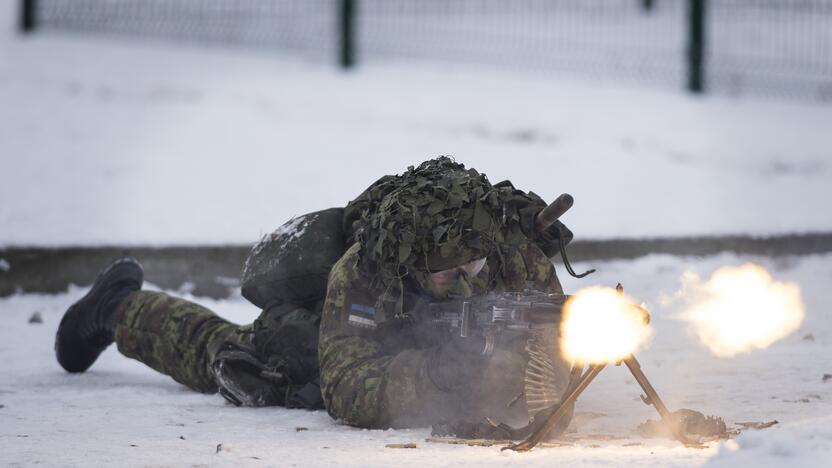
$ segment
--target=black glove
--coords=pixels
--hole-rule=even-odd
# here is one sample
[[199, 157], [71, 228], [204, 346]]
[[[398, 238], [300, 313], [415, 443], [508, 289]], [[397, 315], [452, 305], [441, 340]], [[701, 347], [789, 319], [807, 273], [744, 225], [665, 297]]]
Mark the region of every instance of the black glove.
[[464, 338], [455, 337], [442, 345], [435, 348], [429, 354], [427, 373], [432, 382], [441, 390], [447, 392], [455, 392], [476, 385], [481, 379], [484, 370], [491, 356], [484, 354], [485, 346], [485, 338], [478, 336], [472, 336]]

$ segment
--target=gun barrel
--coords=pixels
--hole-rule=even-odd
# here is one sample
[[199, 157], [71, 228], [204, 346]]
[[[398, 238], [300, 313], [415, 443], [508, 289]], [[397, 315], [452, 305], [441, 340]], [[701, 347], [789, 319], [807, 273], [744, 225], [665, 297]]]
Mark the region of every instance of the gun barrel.
[[559, 196], [549, 205], [538, 213], [535, 220], [535, 228], [538, 232], [542, 232], [556, 221], [567, 211], [572, 207], [574, 200], [572, 196], [568, 193], [564, 193]]

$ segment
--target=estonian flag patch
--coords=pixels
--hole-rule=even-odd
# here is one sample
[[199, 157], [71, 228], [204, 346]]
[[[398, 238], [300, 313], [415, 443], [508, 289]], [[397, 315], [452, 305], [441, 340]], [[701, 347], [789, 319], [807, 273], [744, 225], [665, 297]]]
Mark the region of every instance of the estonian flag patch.
[[375, 317], [375, 310], [373, 307], [359, 304], [352, 303], [350, 310], [350, 314], [347, 322], [352, 325], [372, 329], [376, 328]]

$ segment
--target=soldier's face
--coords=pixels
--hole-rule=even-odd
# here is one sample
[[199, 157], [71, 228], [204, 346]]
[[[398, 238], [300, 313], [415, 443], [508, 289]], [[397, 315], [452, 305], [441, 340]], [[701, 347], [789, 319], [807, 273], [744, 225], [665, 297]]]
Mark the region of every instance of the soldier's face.
[[460, 276], [464, 275], [470, 278], [475, 277], [482, 269], [486, 263], [486, 258], [481, 258], [457, 267], [429, 274], [429, 279], [432, 290], [441, 294], [445, 294], [453, 288]]

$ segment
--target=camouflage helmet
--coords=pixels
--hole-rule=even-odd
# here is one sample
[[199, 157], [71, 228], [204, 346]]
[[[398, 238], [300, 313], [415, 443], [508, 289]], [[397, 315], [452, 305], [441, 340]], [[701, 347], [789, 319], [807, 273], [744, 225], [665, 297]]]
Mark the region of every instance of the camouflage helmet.
[[441, 270], [463, 264], [473, 259], [487, 256], [493, 249], [499, 233], [499, 223], [495, 220], [500, 208], [488, 198], [495, 191], [487, 178], [473, 169], [469, 169], [447, 157], [441, 157], [424, 162], [416, 168], [410, 166], [406, 172], [387, 181], [383, 196], [367, 215], [363, 226], [355, 234], [362, 247], [362, 258], [375, 270], [385, 270], [390, 276], [400, 276], [415, 269], [424, 272]]
[[382, 177], [346, 207], [344, 217], [344, 229], [349, 241], [359, 243], [361, 247], [359, 267], [372, 278], [372, 283], [395, 295], [403, 289], [402, 278], [408, 275], [417, 276], [461, 265], [475, 259], [496, 255], [498, 269], [502, 256], [527, 238], [532, 229], [535, 214], [546, 204], [536, 195], [517, 190], [507, 181], [492, 185], [486, 176], [445, 156], [423, 162], [399, 175]]

